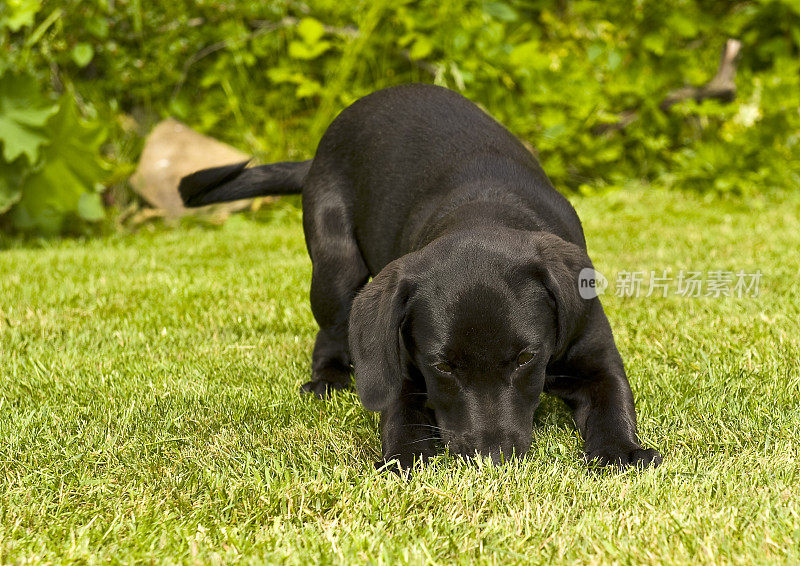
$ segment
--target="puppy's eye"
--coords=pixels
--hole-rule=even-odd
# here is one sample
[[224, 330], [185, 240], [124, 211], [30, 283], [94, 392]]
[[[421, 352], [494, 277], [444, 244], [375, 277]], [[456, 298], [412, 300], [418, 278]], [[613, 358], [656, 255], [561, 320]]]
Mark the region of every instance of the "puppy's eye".
[[535, 356], [529, 352], [521, 352], [517, 358], [517, 365], [521, 366], [526, 364], [533, 360]]
[[443, 362], [435, 365], [435, 367], [438, 371], [449, 374], [452, 373], [453, 369], [451, 365], [445, 362]]

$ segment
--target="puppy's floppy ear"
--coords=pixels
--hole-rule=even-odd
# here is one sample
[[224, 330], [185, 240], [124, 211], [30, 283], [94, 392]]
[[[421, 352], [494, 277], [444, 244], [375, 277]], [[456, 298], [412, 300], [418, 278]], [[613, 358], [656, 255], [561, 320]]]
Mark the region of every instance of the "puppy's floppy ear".
[[365, 408], [371, 411], [381, 411], [388, 407], [399, 395], [405, 374], [401, 357], [401, 330], [412, 285], [405, 275], [405, 256], [389, 264], [361, 290], [354, 300], [349, 317], [349, 343], [357, 390], [361, 401]]
[[596, 296], [588, 299], [581, 297], [579, 289], [579, 277], [584, 268], [593, 268], [591, 261], [583, 249], [552, 234], [546, 233], [537, 233], [535, 239], [538, 250], [537, 269], [543, 278], [543, 282], [555, 302], [558, 328], [554, 357], [558, 358], [563, 354], [579, 333], [585, 326], [593, 307], [599, 300]]

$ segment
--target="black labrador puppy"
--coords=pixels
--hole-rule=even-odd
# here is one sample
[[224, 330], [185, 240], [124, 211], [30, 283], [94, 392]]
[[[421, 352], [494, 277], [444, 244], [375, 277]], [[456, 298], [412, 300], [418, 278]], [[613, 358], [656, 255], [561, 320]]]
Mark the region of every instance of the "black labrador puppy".
[[660, 453], [639, 444], [632, 393], [610, 327], [598, 297], [583, 299], [578, 289], [580, 271], [592, 268], [579, 219], [571, 204], [555, 190], [534, 157], [510, 132], [461, 95], [440, 87], [412, 84], [380, 90], [355, 102], [335, 119], [323, 136], [313, 160], [270, 164], [246, 169], [246, 163], [199, 171], [182, 179], [179, 192], [188, 207], [263, 195], [302, 192], [305, 240], [312, 261], [311, 308], [320, 328], [313, 351], [312, 378], [302, 388], [321, 397], [350, 385], [351, 363], [360, 399], [368, 410], [381, 412], [382, 453], [385, 460], [397, 459], [402, 467], [432, 456], [442, 441], [456, 455], [488, 455], [494, 460], [525, 453], [530, 447], [534, 412], [543, 391], [565, 400], [584, 439], [587, 459], [601, 465], [644, 467], [661, 463]]

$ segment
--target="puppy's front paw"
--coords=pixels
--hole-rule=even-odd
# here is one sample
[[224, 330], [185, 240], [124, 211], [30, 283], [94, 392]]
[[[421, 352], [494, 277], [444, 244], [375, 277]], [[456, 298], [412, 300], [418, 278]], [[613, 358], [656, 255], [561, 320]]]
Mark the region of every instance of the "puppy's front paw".
[[611, 449], [601, 449], [590, 451], [585, 454], [585, 459], [589, 466], [598, 468], [603, 467], [612, 467], [620, 471], [630, 468], [646, 469], [650, 467], [654, 468], [658, 466], [662, 463], [662, 456], [656, 449], [636, 447], [632, 449], [615, 450]]
[[313, 393], [318, 399], [324, 399], [328, 397], [335, 391], [345, 390], [349, 388], [349, 384], [343, 384], [336, 382], [330, 382], [322, 380], [316, 381], [312, 380], [303, 384], [300, 389], [302, 393]]
[[313, 373], [312, 380], [302, 385], [300, 389], [302, 393], [313, 393], [317, 398], [324, 399], [335, 391], [345, 390], [351, 387], [350, 371], [343, 371], [336, 368], [324, 368]]

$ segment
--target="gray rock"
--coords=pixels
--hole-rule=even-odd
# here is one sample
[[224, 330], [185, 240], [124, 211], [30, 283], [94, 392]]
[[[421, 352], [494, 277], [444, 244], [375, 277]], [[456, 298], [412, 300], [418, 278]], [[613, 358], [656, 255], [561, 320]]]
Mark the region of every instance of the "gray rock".
[[135, 191], [154, 207], [163, 211], [163, 215], [169, 219], [192, 213], [212, 210], [224, 213], [247, 208], [251, 201], [240, 201], [215, 205], [198, 209], [188, 209], [183, 206], [178, 190], [180, 178], [199, 169], [241, 162], [247, 160], [250, 156], [230, 146], [195, 131], [180, 122], [170, 118], [157, 124], [146, 140], [138, 166], [130, 181]]

